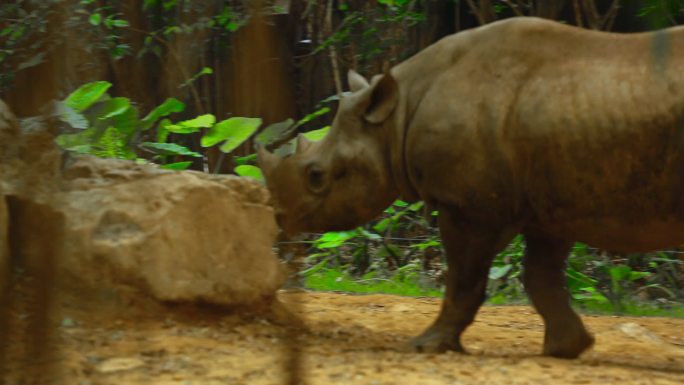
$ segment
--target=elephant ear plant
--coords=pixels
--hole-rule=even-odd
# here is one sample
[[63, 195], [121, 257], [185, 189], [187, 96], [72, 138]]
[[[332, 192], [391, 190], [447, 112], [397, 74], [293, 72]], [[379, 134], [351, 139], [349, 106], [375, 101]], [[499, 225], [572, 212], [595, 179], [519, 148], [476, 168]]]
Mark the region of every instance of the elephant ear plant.
[[[201, 134], [201, 146], [205, 148], [217, 145], [223, 153], [230, 154], [238, 147], [256, 133], [261, 124], [261, 118], [232, 117], [218, 122], [214, 115], [206, 114], [190, 119], [174, 122], [168, 118], [171, 114], [182, 113], [185, 109], [185, 104], [174, 98], [168, 98], [142, 118], [137, 106], [126, 97], [111, 97], [107, 92], [112, 84], [103, 80], [82, 85], [65, 99], [54, 103], [54, 114], [67, 125], [66, 133], [59, 135], [56, 139], [57, 144], [67, 151], [105, 157], [154, 162], [161, 164], [163, 168], [179, 170], [186, 169], [194, 162], [189, 159], [196, 158], [204, 162], [202, 154], [183, 145], [169, 141], [172, 133], [177, 139], [185, 135]], [[258, 179], [262, 176], [251, 166], [238, 162], [236, 173]]]
[[448, 266], [445, 296], [438, 318], [412, 345], [416, 350], [429, 352], [464, 351], [460, 339], [484, 300], [492, 260], [520, 233], [525, 241], [523, 282], [529, 297], [545, 322], [544, 354], [567, 358], [577, 357], [595, 342], [571, 306], [565, 275], [566, 260], [575, 241], [617, 252], [643, 252], [684, 244], [684, 154], [681, 134], [684, 106], [684, 28], [673, 28], [653, 33], [622, 35], [586, 30], [536, 18], [512, 18], [446, 37], [384, 74], [374, 77], [370, 83], [353, 71], [348, 75], [351, 94], [342, 99], [328, 136], [314, 144], [300, 137], [296, 153], [283, 158], [260, 148], [258, 159], [275, 202], [277, 221], [287, 233], [350, 229], [376, 217], [398, 197], [407, 202], [421, 201], [438, 212], [438, 224]]

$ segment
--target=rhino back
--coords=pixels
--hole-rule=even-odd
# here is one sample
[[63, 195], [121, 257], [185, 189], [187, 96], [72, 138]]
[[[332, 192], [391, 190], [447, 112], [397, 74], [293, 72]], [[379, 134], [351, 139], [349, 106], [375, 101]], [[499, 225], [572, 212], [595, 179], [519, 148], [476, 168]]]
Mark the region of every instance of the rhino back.
[[[396, 71], [407, 108], [405, 152], [408, 178], [422, 199], [484, 221], [518, 221], [572, 232], [574, 227], [615, 223], [616, 233], [651, 221], [657, 227], [667, 223], [684, 223], [684, 28], [674, 28], [654, 33], [616, 34], [593, 32], [535, 19], [525, 19], [498, 23], [445, 39], [404, 64]], [[419, 80], [413, 79], [423, 66], [432, 72]]]

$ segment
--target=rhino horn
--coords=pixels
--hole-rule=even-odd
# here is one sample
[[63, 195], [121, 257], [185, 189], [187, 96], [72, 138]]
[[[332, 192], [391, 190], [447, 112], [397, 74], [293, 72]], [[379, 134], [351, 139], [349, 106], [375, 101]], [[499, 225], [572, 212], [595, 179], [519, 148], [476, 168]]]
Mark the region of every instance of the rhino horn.
[[265, 148], [265, 146], [260, 145], [257, 149], [257, 163], [264, 173], [268, 173], [276, 165], [279, 160], [277, 156], [273, 154]]
[[308, 139], [302, 134], [299, 134], [297, 138], [296, 147], [296, 153], [300, 153], [304, 151], [312, 145], [312, 142]]

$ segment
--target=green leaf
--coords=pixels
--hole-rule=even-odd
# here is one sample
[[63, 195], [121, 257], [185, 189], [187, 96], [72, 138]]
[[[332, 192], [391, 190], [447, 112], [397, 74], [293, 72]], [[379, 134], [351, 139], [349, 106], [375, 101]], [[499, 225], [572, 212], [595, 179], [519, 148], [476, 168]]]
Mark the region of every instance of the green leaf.
[[330, 126], [325, 126], [325, 127], [315, 130], [304, 133], [303, 136], [312, 141], [317, 141], [321, 140], [326, 136], [330, 129]]
[[190, 161], [184, 161], [182, 162], [178, 162], [162, 165], [159, 167], [163, 169], [178, 170], [185, 170], [194, 162]]
[[241, 165], [245, 165], [256, 162], [257, 160], [257, 154], [249, 154], [249, 155], [242, 157], [238, 157], [234, 158], [234, 160], [235, 164], [239, 166]]
[[83, 136], [81, 132], [77, 134], [64, 134], [60, 135], [55, 138], [55, 143], [62, 148], [68, 151], [83, 154], [92, 154], [94, 150], [90, 144], [86, 144], [90, 141]]
[[490, 268], [489, 275], [489, 279], [495, 280], [499, 279], [503, 277], [513, 268], [513, 264], [506, 264], [508, 265], [500, 266], [493, 266]]
[[102, 102], [102, 110], [98, 112], [102, 115], [97, 118], [102, 120], [114, 117], [125, 113], [128, 108], [131, 107], [129, 99], [124, 97], [117, 97]]
[[144, 148], [152, 151], [160, 155], [177, 155], [197, 157], [201, 157], [203, 156], [199, 153], [192, 151], [186, 147], [173, 143], [144, 142], [139, 145]]
[[318, 117], [326, 114], [331, 111], [329, 107], [324, 107], [312, 113], [307, 115], [303, 118], [297, 122], [295, 126], [298, 127], [311, 121]]
[[224, 142], [220, 149], [227, 154], [231, 152], [250, 137], [258, 128], [261, 124], [262, 120], [258, 118], [232, 117], [216, 124], [201, 138], [201, 146], [208, 147]]
[[87, 119], [81, 114], [74, 109], [70, 107], [63, 102], [55, 102], [55, 112], [59, 118], [59, 119], [68, 124], [72, 127], [78, 129], [86, 129], [89, 127], [89, 123]]
[[94, 155], [101, 157], [125, 159], [136, 159], [137, 157], [127, 145], [126, 140], [125, 133], [121, 132], [117, 127], [109, 126], [99, 136], [96, 136], [97, 140], [94, 146], [95, 148]]
[[597, 284], [596, 280], [582, 273], [571, 267], [566, 268], [567, 285], [570, 292], [574, 292], [582, 290], [585, 290], [590, 287], [593, 288]]
[[373, 226], [373, 228], [376, 232], [381, 233], [385, 231], [390, 223], [390, 222], [389, 218], [385, 218], [383, 219]]
[[653, 273], [649, 272], [631, 271], [627, 278], [630, 281], [638, 280], [644, 278], [646, 278], [652, 275], [652, 274]]
[[244, 177], [249, 177], [257, 180], [263, 183], [264, 179], [262, 172], [260, 168], [252, 165], [241, 165], [234, 168], [237, 175]]
[[62, 319], [61, 326], [65, 328], [71, 328], [77, 326], [76, 322], [71, 318], [67, 317], [66, 317]]
[[358, 230], [354, 230], [350, 231], [328, 232], [315, 241], [316, 247], [320, 249], [331, 248], [336, 248], [340, 246], [349, 240], [359, 235]]
[[609, 270], [609, 274], [614, 281], [621, 281], [627, 279], [632, 271], [631, 267], [625, 265], [621, 265], [619, 266], [611, 267]]
[[159, 124], [157, 128], [157, 142], [164, 143], [167, 141], [169, 134], [170, 134], [168, 130], [166, 130], [166, 126], [170, 125], [171, 123], [172, 122], [168, 119], [163, 119]]
[[72, 134], [65, 134], [59, 135], [55, 138], [55, 142], [62, 148], [70, 151], [79, 152], [84, 152], [85, 145], [86, 146], [90, 147], [92, 143], [94, 143], [97, 134], [96, 130], [91, 128]]
[[366, 230], [362, 228], [361, 228], [358, 230], [360, 234], [361, 235], [368, 239], [373, 240], [379, 240], [383, 238], [379, 235], [374, 233], [369, 232]]
[[127, 20], [119, 19], [114, 19], [116, 20], [112, 20], [112, 25], [115, 27], [121, 28], [123, 27], [127, 27], [129, 26], [129, 22]]
[[65, 100], [66, 105], [79, 112], [83, 111], [99, 100], [112, 85], [112, 84], [106, 81], [97, 81], [95, 82], [87, 83], [70, 94]]
[[441, 242], [435, 239], [433, 239], [427, 241], [412, 245], [411, 247], [417, 248], [418, 250], [423, 251], [431, 247], [441, 247]]
[[162, 104], [158, 106], [149, 113], [146, 117], [142, 119], [142, 130], [146, 130], [152, 127], [152, 126], [157, 120], [170, 114], [184, 111], [185, 107], [185, 104], [174, 98], [167, 98]]
[[102, 20], [102, 15], [98, 13], [93, 13], [89, 18], [89, 23], [94, 26], [99, 26]]
[[263, 145], [267, 145], [274, 142], [278, 139], [285, 136], [286, 134], [290, 132], [294, 124], [293, 120], [288, 118], [284, 121], [272, 124], [268, 126], [264, 129], [256, 136], [255, 141]]
[[191, 84], [200, 77], [206, 75], [213, 74], [213, 69], [209, 67], [203, 67], [199, 72], [195, 74], [180, 85], [179, 88], [182, 88], [187, 86]]
[[169, 132], [183, 134], [187, 134], [191, 133], [198, 132], [200, 128], [205, 128], [213, 126], [216, 120], [214, 115], [210, 114], [205, 114], [189, 120], [179, 122], [175, 124], [168, 125], [165, 127]]
[[402, 256], [403, 254], [402, 250], [397, 246], [392, 244], [388, 244], [380, 247], [380, 248], [377, 252], [376, 257], [379, 258], [385, 258], [389, 256]]
[[424, 204], [422, 201], [421, 201], [411, 204], [408, 208], [408, 210], [415, 212], [418, 211], [423, 208]]
[[127, 136], [126, 140], [138, 130], [140, 126], [140, 122], [137, 109], [131, 105], [125, 109], [121, 112], [116, 114], [111, 117], [111, 124], [120, 132]]
[[45, 52], [40, 52], [29, 59], [17, 65], [17, 71], [18, 71], [32, 67], [36, 66], [44, 62]]

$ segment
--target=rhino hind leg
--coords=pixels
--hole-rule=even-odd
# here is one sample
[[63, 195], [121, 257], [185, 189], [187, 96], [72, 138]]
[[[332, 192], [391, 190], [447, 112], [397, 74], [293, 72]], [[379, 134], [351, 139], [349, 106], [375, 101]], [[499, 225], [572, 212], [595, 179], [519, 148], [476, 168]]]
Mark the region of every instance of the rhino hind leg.
[[464, 349], [460, 341], [461, 334], [472, 323], [479, 308], [484, 301], [489, 269], [492, 261], [496, 254], [501, 251], [514, 235], [516, 231], [503, 231], [499, 232], [488, 229], [474, 232], [471, 227], [463, 225], [458, 226], [451, 222], [448, 215], [440, 211], [439, 222], [441, 236], [446, 253], [448, 266], [446, 284], [446, 289], [440, 313], [437, 318], [429, 328], [411, 342], [411, 347], [417, 352], [438, 353], [449, 351], [463, 352]]
[[534, 306], [545, 322], [545, 332], [543, 354], [560, 358], [576, 358], [587, 349], [593, 345], [594, 339], [586, 330], [580, 318], [571, 307], [569, 294], [566, 287], [565, 262], [573, 243], [543, 234], [535, 233], [525, 233], [526, 243], [525, 268], [523, 280], [527, 292]]

